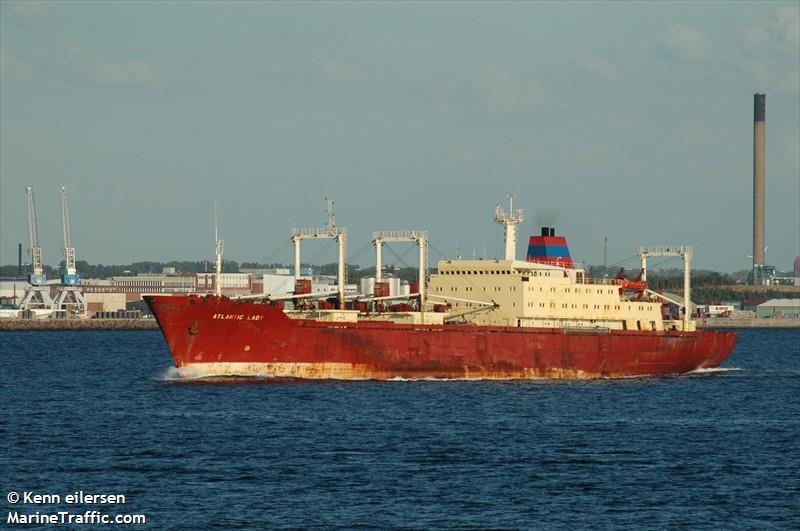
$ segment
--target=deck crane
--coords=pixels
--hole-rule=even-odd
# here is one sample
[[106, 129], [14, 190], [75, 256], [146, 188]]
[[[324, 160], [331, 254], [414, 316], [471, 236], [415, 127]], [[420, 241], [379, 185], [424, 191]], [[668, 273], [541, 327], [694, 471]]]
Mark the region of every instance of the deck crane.
[[62, 251], [65, 261], [65, 268], [61, 278], [61, 286], [55, 300], [56, 308], [60, 310], [66, 310], [72, 314], [83, 315], [87, 313], [88, 306], [83, 295], [79, 289], [80, 281], [76, 266], [75, 249], [72, 243], [67, 193], [66, 188], [62, 185], [61, 190], [62, 214], [62, 222], [64, 245]]
[[31, 273], [28, 278], [30, 286], [26, 291], [20, 304], [20, 308], [24, 310], [41, 309], [51, 309], [55, 306], [50, 294], [49, 288], [46, 284], [46, 278], [43, 267], [42, 249], [39, 244], [35, 200], [32, 186], [26, 186], [27, 200], [28, 223], [30, 240], [30, 247], [28, 251], [31, 258]]

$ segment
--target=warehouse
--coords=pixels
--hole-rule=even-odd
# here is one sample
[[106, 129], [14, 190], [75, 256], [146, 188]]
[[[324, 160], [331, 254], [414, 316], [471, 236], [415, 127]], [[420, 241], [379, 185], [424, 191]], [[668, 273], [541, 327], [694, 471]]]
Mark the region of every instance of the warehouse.
[[756, 316], [760, 318], [778, 317], [789, 318], [800, 318], [800, 298], [798, 299], [772, 299], [756, 307]]

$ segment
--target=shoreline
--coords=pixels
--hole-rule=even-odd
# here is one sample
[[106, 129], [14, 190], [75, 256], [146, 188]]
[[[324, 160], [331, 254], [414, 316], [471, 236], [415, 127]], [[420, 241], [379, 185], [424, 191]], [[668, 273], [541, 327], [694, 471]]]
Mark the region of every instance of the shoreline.
[[712, 319], [710, 318], [705, 320], [697, 319], [697, 329], [717, 329], [740, 328], [763, 329], [779, 329], [800, 328], [800, 319], [784, 318], [720, 318]]
[[[5, 331], [104, 331], [159, 330], [156, 319], [0, 319], [0, 332]], [[722, 329], [739, 328], [762, 329], [783, 329], [800, 328], [800, 319], [779, 318], [749, 318], [741, 319], [722, 318], [716, 319], [697, 320], [697, 329]]]
[[145, 330], [160, 330], [155, 319], [0, 319], [0, 332], [5, 331], [103, 331], [107, 330], [116, 331]]

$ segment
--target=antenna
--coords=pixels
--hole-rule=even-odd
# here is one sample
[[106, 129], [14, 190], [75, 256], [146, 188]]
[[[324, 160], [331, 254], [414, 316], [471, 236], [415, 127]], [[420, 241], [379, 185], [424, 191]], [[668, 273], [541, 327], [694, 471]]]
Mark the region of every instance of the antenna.
[[215, 198], [214, 203], [215, 240], [216, 261], [215, 262], [215, 293], [218, 297], [222, 296], [221, 282], [222, 278], [222, 261], [224, 246], [224, 240], [219, 238], [218, 223], [217, 203]]
[[334, 207], [335, 203], [334, 201], [327, 198], [325, 198], [327, 209], [327, 213], [326, 230], [330, 232], [334, 231], [336, 226], [335, 219]]
[[514, 212], [513, 205], [513, 196], [508, 196], [509, 202], [509, 211], [505, 213], [500, 204], [496, 205], [495, 214], [495, 222], [506, 226], [505, 249], [505, 260], [515, 260], [516, 242], [516, 225], [522, 223], [524, 216], [523, 210], [519, 209]]

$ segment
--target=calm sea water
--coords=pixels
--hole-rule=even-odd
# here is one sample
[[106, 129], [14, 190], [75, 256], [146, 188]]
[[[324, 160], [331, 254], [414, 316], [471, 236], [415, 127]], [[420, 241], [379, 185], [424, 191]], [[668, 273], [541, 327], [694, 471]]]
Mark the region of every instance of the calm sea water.
[[[0, 333], [0, 406], [2, 526], [6, 526], [8, 511], [41, 512], [100, 510], [106, 513], [146, 514], [150, 529], [394, 528], [664, 528], [787, 529], [800, 527], [800, 330], [740, 330], [737, 348], [721, 371], [683, 377], [589, 382], [309, 382], [287, 381], [178, 382], [171, 379], [170, 356], [159, 332]], [[8, 491], [66, 494], [76, 491], [126, 494], [125, 506], [23, 506], [6, 501]]]

